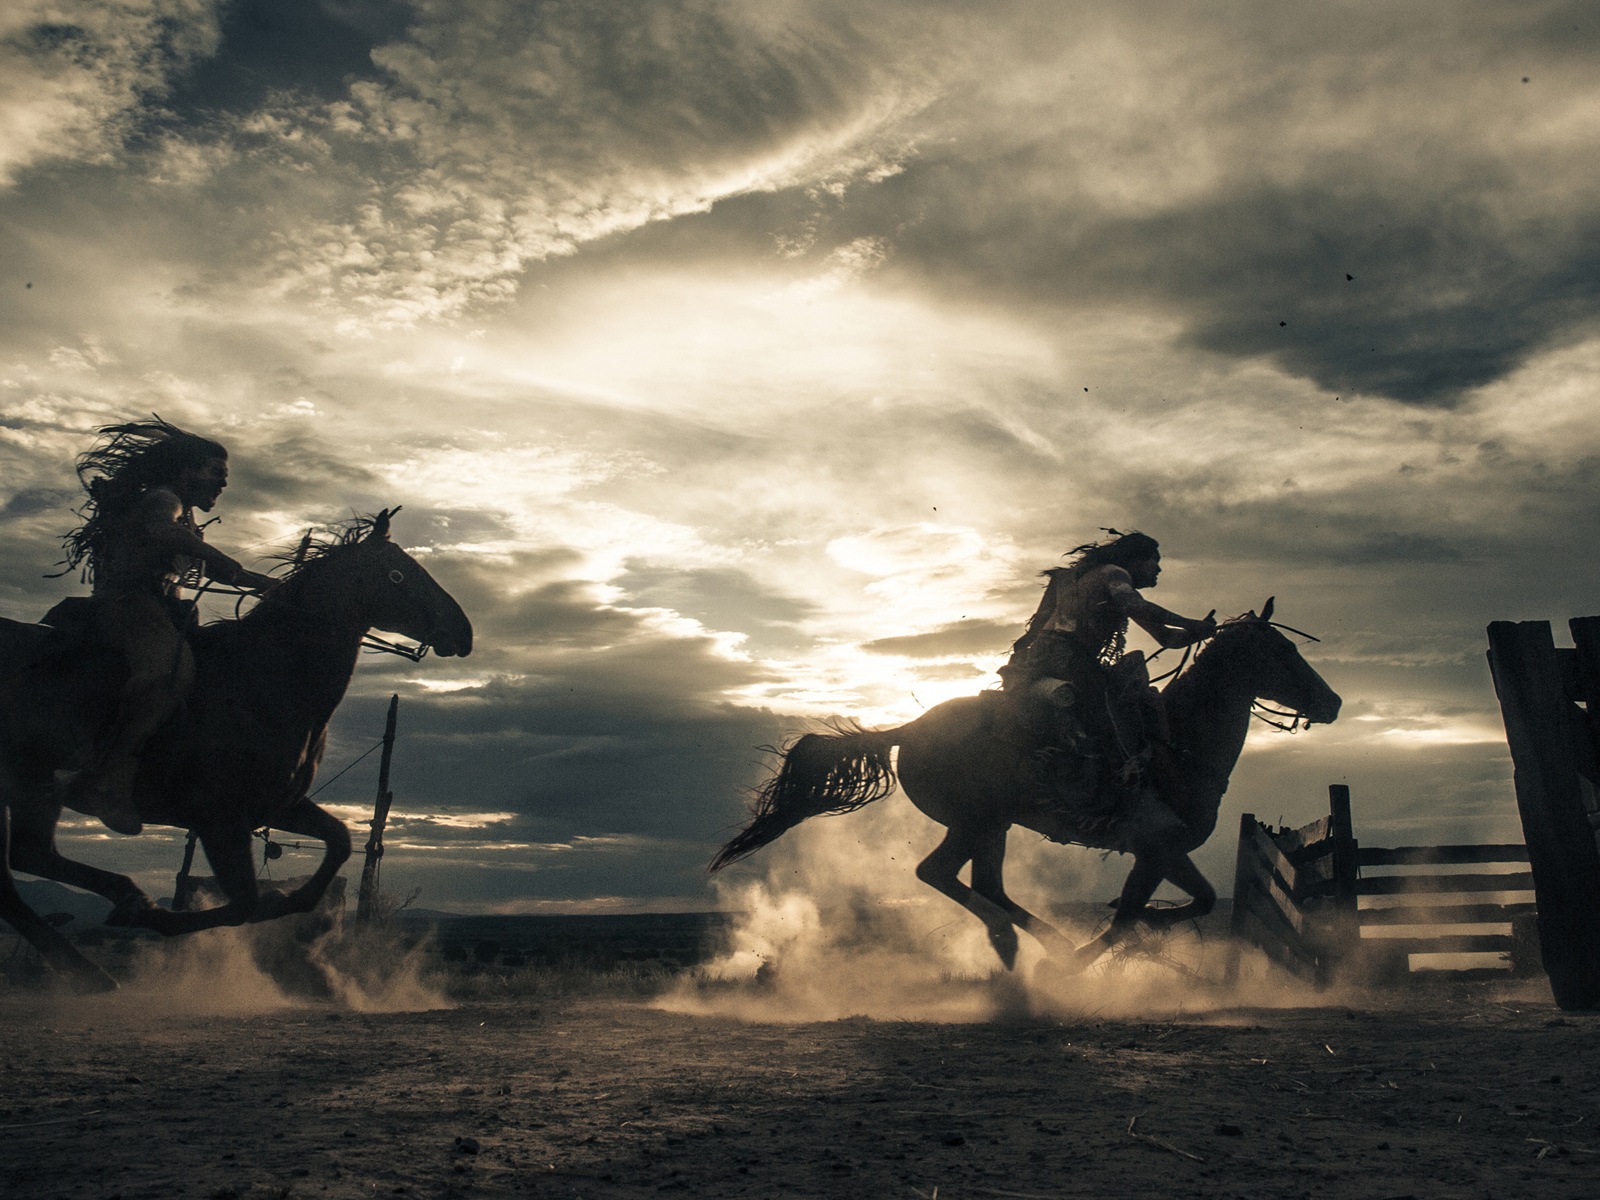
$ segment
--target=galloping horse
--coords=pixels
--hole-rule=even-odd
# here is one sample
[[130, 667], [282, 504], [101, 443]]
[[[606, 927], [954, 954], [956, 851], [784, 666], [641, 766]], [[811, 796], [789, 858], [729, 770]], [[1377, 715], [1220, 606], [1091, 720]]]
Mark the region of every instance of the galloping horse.
[[[64, 634], [46, 626], [0, 621], [0, 915], [40, 951], [46, 962], [85, 988], [112, 989], [116, 983], [25, 904], [15, 887], [12, 868], [100, 894], [114, 904], [108, 924], [149, 928], [166, 936], [312, 910], [351, 851], [346, 825], [306, 797], [325, 744], [326, 724], [348, 688], [364, 639], [373, 627], [402, 635], [445, 657], [470, 654], [473, 628], [459, 605], [410, 555], [389, 540], [390, 510], [350, 523], [329, 542], [304, 544], [291, 571], [244, 617], [203, 626], [192, 635], [197, 675], [186, 706], [148, 743], [134, 788], [143, 821], [192, 829], [198, 835], [227, 901], [206, 911], [176, 912], [160, 908], [129, 878], [69, 860], [55, 848], [55, 830], [62, 811], [53, 774], [82, 767], [97, 731], [115, 710], [117, 657], [88, 643], [66, 647]], [[322, 840], [324, 857], [310, 880], [289, 895], [259, 891], [251, 853], [252, 833], [263, 825]]]
[[[898, 781], [916, 808], [948, 828], [944, 840], [916, 869], [918, 878], [963, 905], [985, 923], [991, 944], [1008, 970], [1015, 965], [1020, 927], [1049, 948], [1070, 951], [1081, 965], [1092, 961], [1129, 932], [1136, 920], [1163, 928], [1212, 910], [1216, 893], [1188, 856], [1214, 831], [1222, 796], [1245, 741], [1253, 708], [1259, 699], [1283, 706], [1308, 725], [1336, 720], [1341, 699], [1300, 656], [1297, 647], [1271, 624], [1272, 599], [1258, 616], [1252, 612], [1221, 625], [1214, 639], [1162, 692], [1171, 728], [1166, 775], [1174, 782], [1162, 797], [1179, 819], [1145, 821], [1116, 837], [1078, 824], [1046, 795], [1021, 748], [997, 732], [995, 693], [946, 701], [904, 726], [875, 732], [853, 727], [800, 737], [784, 754], [778, 772], [756, 793], [752, 822], [722, 848], [710, 864], [713, 872], [763, 847], [808, 817], [853, 811], [892, 793], [897, 781], [890, 749], [899, 746]], [[1007, 831], [1018, 824], [1059, 842], [1075, 842], [1134, 854], [1111, 927], [1082, 947], [1075, 947], [1060, 931], [1018, 905], [1005, 892], [1002, 873]], [[1172, 909], [1149, 909], [1148, 902], [1164, 878], [1193, 897]], [[970, 888], [957, 875], [969, 860], [972, 864]]]

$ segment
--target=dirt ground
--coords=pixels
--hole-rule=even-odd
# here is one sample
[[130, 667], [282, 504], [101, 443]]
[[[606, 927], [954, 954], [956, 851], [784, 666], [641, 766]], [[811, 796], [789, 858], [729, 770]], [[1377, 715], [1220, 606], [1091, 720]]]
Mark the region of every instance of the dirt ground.
[[322, 1001], [223, 1016], [127, 995], [67, 1000], [25, 991], [3, 994], [0, 1190], [9, 1196], [91, 1198], [638, 1196], [677, 1191], [696, 1196], [1112, 1197], [1580, 1198], [1600, 1196], [1600, 1015], [1560, 1014], [1542, 987], [1451, 984], [1349, 1005], [1220, 1010], [1167, 1020], [1029, 1015], [1015, 1004], [994, 1006], [1009, 1015], [964, 1022], [846, 1019], [786, 1024], [701, 1015], [605, 996], [467, 1001], [450, 1010], [362, 1014]]

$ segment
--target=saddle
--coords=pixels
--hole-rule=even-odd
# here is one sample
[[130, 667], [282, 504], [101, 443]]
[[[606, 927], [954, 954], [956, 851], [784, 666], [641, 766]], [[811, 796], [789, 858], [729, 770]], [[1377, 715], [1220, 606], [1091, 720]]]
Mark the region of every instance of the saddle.
[[1080, 843], [1104, 849], [1118, 848], [1118, 829], [1134, 805], [1153, 787], [1165, 797], [1176, 781], [1175, 763], [1163, 738], [1147, 736], [1160, 730], [1165, 723], [1157, 708], [1150, 714], [1151, 728], [1129, 732], [1099, 696], [1101, 711], [1085, 711], [1086, 705], [1059, 706], [1039, 697], [1038, 690], [984, 693], [991, 734], [1014, 748], [1025, 775], [1036, 791], [1037, 803], [1064, 832], [1051, 840]]

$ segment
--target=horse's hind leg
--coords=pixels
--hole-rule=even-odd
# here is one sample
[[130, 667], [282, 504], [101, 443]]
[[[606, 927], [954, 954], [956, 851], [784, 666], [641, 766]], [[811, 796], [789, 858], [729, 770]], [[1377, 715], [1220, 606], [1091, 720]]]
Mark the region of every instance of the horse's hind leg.
[[71, 979], [76, 986], [84, 990], [103, 991], [113, 990], [118, 986], [112, 977], [78, 951], [65, 936], [42, 919], [26, 904], [16, 887], [11, 867], [11, 814], [8, 806], [0, 805], [0, 916], [34, 946], [52, 968]]
[[100, 869], [63, 856], [56, 845], [56, 830], [61, 808], [52, 801], [13, 807], [11, 861], [15, 869], [96, 894], [111, 902], [114, 907], [107, 923], [120, 924], [119, 917], [153, 908], [155, 902], [128, 876]]
[[972, 890], [1006, 911], [1013, 923], [1052, 950], [1073, 950], [1073, 944], [1061, 931], [1022, 907], [1009, 897], [1003, 885], [1003, 866], [1008, 831], [1000, 828], [983, 839], [972, 860]]
[[1014, 969], [1018, 948], [1018, 942], [1011, 914], [999, 905], [959, 881], [959, 871], [974, 855], [986, 834], [952, 827], [936, 849], [917, 866], [916, 875], [923, 882], [953, 899], [982, 920], [987, 928], [989, 940], [1007, 970]]

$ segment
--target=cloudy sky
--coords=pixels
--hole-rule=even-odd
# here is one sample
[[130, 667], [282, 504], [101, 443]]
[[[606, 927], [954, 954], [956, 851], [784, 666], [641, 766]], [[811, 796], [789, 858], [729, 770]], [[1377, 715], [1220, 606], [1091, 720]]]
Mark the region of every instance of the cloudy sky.
[[[249, 561], [319, 522], [402, 503], [395, 533], [468, 608], [480, 646], [466, 661], [366, 659], [336, 727], [325, 777], [378, 738], [387, 694], [403, 695], [387, 882], [435, 908], [702, 907], [715, 901], [702, 867], [765, 767], [758, 749], [832, 713], [886, 725], [985, 686], [1039, 595], [1038, 572], [1107, 525], [1159, 536], [1168, 564], [1157, 599], [1186, 613], [1240, 613], [1276, 593], [1282, 619], [1322, 637], [1306, 654], [1347, 700], [1341, 724], [1295, 736], [1256, 734], [1201, 863], [1225, 883], [1238, 811], [1299, 822], [1322, 814], [1329, 781], [1353, 786], [1358, 836], [1379, 844], [1518, 836], [1503, 738], [1483, 656], [1485, 623], [1600, 612], [1600, 427], [1590, 415], [1600, 378], [1599, 19], [1580, 3], [1063, 3], [1058, 0], [14, 0], [0, 24], [0, 615], [34, 620], [72, 581], [46, 579], [76, 498], [72, 462], [101, 424], [154, 412], [227, 441], [235, 470], [212, 540]], [[161, 886], [177, 860], [171, 838], [114, 839], [80, 823], [73, 846]], [[369, 758], [320, 797], [358, 821], [373, 789]]]

